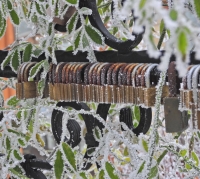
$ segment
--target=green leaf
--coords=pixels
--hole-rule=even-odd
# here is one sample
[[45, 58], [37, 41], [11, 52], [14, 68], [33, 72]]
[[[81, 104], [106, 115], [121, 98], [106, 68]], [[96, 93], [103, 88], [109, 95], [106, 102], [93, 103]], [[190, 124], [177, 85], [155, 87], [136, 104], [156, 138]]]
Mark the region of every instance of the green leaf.
[[12, 57], [11, 63], [13, 71], [16, 72], [17, 72], [17, 70], [20, 64], [21, 59], [20, 58], [19, 51], [17, 50], [15, 50], [14, 55]]
[[140, 0], [139, 9], [141, 10], [145, 5], [147, 0]]
[[77, 13], [75, 13], [70, 19], [68, 23], [67, 28], [69, 34], [75, 29], [78, 17], [77, 19]]
[[54, 170], [56, 179], [61, 179], [64, 169], [64, 162], [62, 156], [62, 154], [60, 150], [58, 150], [56, 154], [56, 157], [54, 165]]
[[190, 165], [187, 163], [185, 163], [185, 168], [188, 170], [192, 169], [191, 165]]
[[129, 156], [129, 154], [128, 147], [125, 147], [124, 152], [124, 156]]
[[97, 139], [100, 139], [101, 135], [101, 131], [97, 125], [94, 129], [94, 134]]
[[187, 50], [188, 46], [188, 41], [186, 32], [182, 30], [179, 34], [178, 37], [178, 47], [179, 51], [183, 54], [181, 55], [186, 55]]
[[43, 51], [39, 49], [35, 49], [32, 53], [33, 56], [37, 58], [41, 55]]
[[66, 158], [75, 171], [76, 171], [76, 164], [75, 155], [71, 148], [68, 144], [63, 142], [62, 144], [62, 148]]
[[1, 69], [3, 70], [4, 69], [7, 64], [8, 66], [8, 62], [9, 64], [13, 55], [13, 53], [9, 53], [11, 54], [8, 54], [6, 58], [4, 60], [1, 65]]
[[75, 39], [74, 44], [74, 49], [75, 51], [78, 47], [80, 43], [81, 32], [79, 31]]
[[175, 21], [177, 20], [178, 14], [176, 10], [172, 9], [171, 9], [169, 14], [171, 19]]
[[180, 149], [179, 154], [180, 156], [185, 157], [186, 153], [187, 155], [187, 150], [185, 149], [181, 150]]
[[147, 142], [143, 139], [142, 140], [142, 145], [145, 151], [148, 152], [148, 146]]
[[195, 165], [198, 166], [199, 164], [199, 159], [197, 155], [193, 150], [191, 154], [193, 160], [195, 161]]
[[164, 20], [162, 19], [160, 23], [160, 33], [161, 35], [165, 27]]
[[85, 48], [89, 46], [89, 43], [87, 38], [85, 34], [83, 34], [82, 38], [82, 42], [83, 48]]
[[11, 148], [11, 143], [9, 138], [7, 136], [6, 139], [6, 149], [8, 152]]
[[43, 10], [41, 6], [41, 5], [36, 2], [35, 3], [36, 11], [41, 15], [45, 16], [45, 13], [41, 10]]
[[13, 153], [14, 157], [19, 160], [22, 160], [22, 158], [17, 150], [14, 150]]
[[93, 27], [91, 25], [87, 25], [86, 27], [85, 25], [85, 29], [88, 35], [91, 39], [91, 40], [97, 44], [102, 45], [103, 43], [102, 37], [98, 34], [101, 32], [97, 32], [97, 30]]
[[164, 152], [163, 150], [163, 152], [159, 157], [157, 160], [157, 164], [159, 164], [162, 160], [164, 157], [168, 152], [166, 149]]
[[6, 28], [6, 21], [4, 17], [3, 16], [2, 12], [0, 10], [0, 38], [5, 34]]
[[118, 27], [114, 27], [113, 30], [113, 34], [115, 35], [118, 31]]
[[140, 167], [137, 173], [137, 174], [141, 173], [144, 168], [145, 164], [145, 162], [143, 162]]
[[119, 179], [119, 178], [115, 173], [115, 168], [108, 162], [106, 162], [105, 166], [108, 176], [112, 179]]
[[99, 173], [99, 179], [104, 179], [105, 177], [104, 169], [103, 171], [102, 169]]
[[19, 25], [20, 21], [19, 22], [19, 17], [15, 10], [13, 9], [14, 10], [10, 11], [10, 16], [12, 20], [12, 21], [15, 25]]
[[25, 144], [24, 140], [20, 139], [18, 139], [18, 142], [22, 147], [26, 145]]
[[8, 10], [12, 10], [13, 9], [12, 4], [10, 1], [11, 0], [7, 0], [7, 4]]
[[78, 1], [76, 0], [66, 0], [66, 2], [72, 4], [72, 5], [76, 5]]
[[87, 179], [86, 174], [83, 172], [82, 171], [79, 175], [84, 179]]
[[41, 97], [43, 95], [43, 93], [45, 86], [45, 79], [41, 78], [43, 79], [39, 80], [37, 87], [38, 92]]
[[153, 166], [155, 167], [151, 168], [149, 176], [149, 178], [147, 179], [151, 179], [155, 178], [158, 174], [158, 167], [157, 166]]
[[44, 141], [40, 135], [40, 134], [37, 133], [36, 135], [36, 139], [39, 144], [43, 147], [45, 146], [45, 142]]
[[31, 56], [33, 47], [32, 44], [28, 44], [25, 49], [23, 55], [23, 62], [26, 62], [31, 61]]
[[36, 63], [37, 64], [33, 66], [30, 71], [30, 77], [33, 78], [34, 78], [41, 69], [43, 66], [43, 64], [45, 60], [40, 61], [42, 62]]
[[139, 124], [140, 118], [140, 110], [139, 106], [134, 106], [133, 111], [134, 115], [133, 113], [134, 119], [136, 119]]
[[66, 50], [67, 51], [73, 51], [73, 46], [69, 46]]
[[83, 121], [84, 121], [84, 119], [82, 115], [80, 114], [78, 114], [78, 118]]
[[9, 106], [16, 106], [20, 100], [17, 99], [16, 96], [12, 96], [12, 97], [8, 99], [7, 104]]
[[29, 178], [22, 174], [15, 170], [17, 169], [13, 168], [8, 170], [13, 174], [11, 175], [13, 175], [20, 178], [21, 179], [29, 179]]
[[199, 0], [194, 0], [194, 5], [196, 13], [198, 18], [200, 19], [200, 4]]

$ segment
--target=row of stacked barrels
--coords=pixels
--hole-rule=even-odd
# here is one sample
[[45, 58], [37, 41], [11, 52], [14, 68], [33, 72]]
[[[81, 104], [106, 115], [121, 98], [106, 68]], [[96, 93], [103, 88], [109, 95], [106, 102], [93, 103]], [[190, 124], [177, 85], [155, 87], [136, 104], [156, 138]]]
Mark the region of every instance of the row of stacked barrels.
[[[143, 105], [147, 107], [154, 106], [155, 103], [156, 87], [159, 78], [152, 74], [159, 71], [157, 69], [157, 64], [149, 64], [127, 63], [80, 63], [82, 62], [74, 63], [69, 63], [61, 62], [56, 65], [51, 63], [47, 79], [43, 97], [49, 97], [53, 100], [62, 101], [92, 102], [103, 103], [129, 103], [137, 105]], [[37, 74], [33, 81], [29, 81], [29, 73], [31, 69], [36, 63], [34, 62], [23, 63], [19, 68], [18, 73], [18, 81], [16, 86], [17, 92], [17, 97], [20, 99], [24, 99], [33, 98], [39, 96], [37, 89], [38, 82], [40, 79], [41, 71]], [[162, 98], [166, 97], [169, 93], [169, 89], [167, 85], [164, 85], [163, 90]]]

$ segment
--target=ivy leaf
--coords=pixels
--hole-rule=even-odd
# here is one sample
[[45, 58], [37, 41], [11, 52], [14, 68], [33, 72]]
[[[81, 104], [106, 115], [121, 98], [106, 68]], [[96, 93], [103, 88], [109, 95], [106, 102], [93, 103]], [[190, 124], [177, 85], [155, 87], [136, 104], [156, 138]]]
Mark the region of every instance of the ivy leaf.
[[16, 72], [17, 72], [17, 70], [20, 64], [21, 59], [20, 58], [19, 51], [17, 50], [16, 49], [13, 55], [11, 61], [11, 65], [13, 66], [11, 66], [13, 71]]
[[144, 168], [145, 162], [143, 162], [140, 167], [137, 173], [137, 174], [141, 173]]
[[11, 16], [12, 21], [15, 25], [19, 25], [20, 24], [19, 17], [15, 10], [13, 8], [13, 10], [9, 12], [10, 14], [10, 18]]
[[199, 0], [194, 0], [194, 5], [196, 13], [198, 18], [200, 19], [200, 5]]
[[4, 33], [5, 35], [6, 27], [6, 21], [4, 17], [3, 16], [2, 12], [0, 10], [0, 38], [3, 37]]
[[7, 104], [9, 106], [16, 106], [20, 100], [17, 99], [16, 96], [12, 96], [12, 97], [8, 99]]
[[18, 160], [22, 160], [22, 158], [18, 151], [16, 150], [14, 150], [13, 153], [14, 157]]
[[62, 148], [66, 158], [70, 164], [74, 169], [75, 171], [76, 169], [76, 164], [75, 155], [71, 148], [68, 144], [63, 142], [62, 144]]
[[178, 47], [179, 51], [183, 54], [181, 55], [185, 55], [187, 51], [188, 44], [188, 40], [187, 37], [186, 32], [182, 30], [179, 34], [178, 37]]
[[87, 25], [86, 27], [85, 25], [85, 29], [87, 33], [87, 34], [91, 39], [91, 40], [97, 44], [102, 45], [103, 43], [102, 37], [100, 36], [100, 32], [96, 32], [98, 31], [93, 27], [91, 25]]
[[7, 136], [6, 139], [6, 149], [8, 152], [11, 148], [11, 143], [9, 138]]
[[56, 154], [56, 157], [54, 165], [54, 170], [56, 179], [61, 179], [64, 169], [64, 162], [62, 156], [62, 154], [60, 150], [58, 150]]
[[1, 66], [2, 71], [5, 67], [5, 66], [9, 64], [13, 55], [13, 51], [12, 53], [8, 54], [6, 58], [4, 60], [1, 65]]
[[148, 152], [148, 146], [147, 142], [143, 139], [142, 140], [142, 145], [145, 151]]
[[199, 164], [199, 159], [197, 155], [193, 150], [191, 154], [193, 160], [195, 161], [195, 165], [198, 166]]
[[106, 162], [105, 167], [109, 177], [112, 179], [119, 179], [119, 178], [115, 173], [115, 168], [108, 162]]
[[23, 55], [23, 62], [27, 62], [31, 60], [31, 56], [33, 47], [32, 44], [28, 44], [25, 49]]
[[70, 4], [75, 5], [77, 4], [78, 0], [66, 0], [66, 2]]
[[147, 179], [152, 179], [156, 177], [158, 174], [158, 167], [157, 166], [153, 166], [155, 167], [151, 168], [149, 178]]

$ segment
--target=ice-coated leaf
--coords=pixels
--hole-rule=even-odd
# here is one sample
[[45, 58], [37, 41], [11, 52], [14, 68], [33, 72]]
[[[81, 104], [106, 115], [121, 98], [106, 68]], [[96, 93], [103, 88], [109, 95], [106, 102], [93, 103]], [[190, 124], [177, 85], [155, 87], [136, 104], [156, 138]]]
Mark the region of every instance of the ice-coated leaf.
[[71, 148], [68, 144], [63, 142], [62, 144], [62, 148], [66, 158], [70, 164], [73, 168], [75, 171], [76, 169], [76, 164], [75, 155]]
[[13, 10], [9, 12], [10, 14], [10, 18], [11, 16], [12, 21], [15, 25], [19, 25], [20, 22], [19, 17], [15, 10], [13, 8]]
[[17, 99], [16, 96], [12, 96], [12, 97], [8, 99], [7, 104], [9, 106], [16, 106], [20, 100]]
[[73, 51], [73, 46], [69, 46], [66, 50], [67, 51]]
[[7, 0], [7, 6], [9, 10], [12, 10], [13, 6], [12, 8], [12, 2], [11, 4], [10, 0]]
[[185, 168], [188, 170], [192, 169], [191, 165], [190, 165], [187, 163], [185, 163]]
[[148, 152], [148, 144], [143, 138], [142, 140], [142, 145], [145, 151]]
[[62, 154], [60, 150], [59, 149], [56, 153], [56, 158], [54, 164], [54, 171], [56, 179], [61, 179], [64, 169], [64, 162], [62, 156]]
[[145, 5], [147, 0], [140, 0], [139, 9], [142, 9]]
[[9, 170], [11, 173], [11, 175], [13, 175], [21, 179], [30, 179], [24, 175], [20, 173], [14, 168], [10, 168]]
[[92, 14], [92, 10], [86, 7], [82, 7], [79, 11], [80, 14], [87, 15], [91, 15]]
[[6, 27], [6, 21], [4, 17], [3, 16], [2, 12], [0, 10], [0, 38], [3, 37], [4, 33], [5, 35]]
[[84, 121], [83, 116], [80, 114], [78, 114], [78, 118], [83, 121]]
[[82, 41], [83, 49], [84, 49], [89, 46], [89, 43], [87, 38], [85, 34], [84, 33], [82, 37]]
[[9, 137], [6, 137], [6, 149], [8, 152], [11, 148], [11, 143]]
[[79, 46], [80, 42], [81, 32], [79, 31], [75, 39], [74, 44], [74, 50], [76, 50]]
[[139, 124], [140, 118], [140, 110], [139, 106], [134, 106], [133, 109], [133, 115], [131, 115], [135, 118], [133, 119], [136, 119]]
[[196, 13], [198, 18], [200, 19], [200, 4], [199, 0], [194, 0], [194, 5]]
[[40, 79], [42, 80], [39, 80], [37, 87], [37, 89], [40, 95], [41, 95], [42, 97], [45, 86], [45, 79]]
[[99, 173], [99, 179], [105, 179], [105, 174], [104, 170], [101, 170]]
[[145, 162], [143, 162], [140, 167], [137, 173], [137, 174], [141, 173], [144, 168], [145, 164]]
[[32, 44], [28, 44], [25, 49], [23, 55], [23, 62], [27, 62], [31, 60], [32, 48], [33, 48]]
[[111, 179], [118, 179], [120, 178], [116, 175], [118, 174], [115, 174], [115, 168], [112, 166], [113, 165], [108, 162], [107, 161], [105, 165], [106, 171], [108, 175]]
[[78, 3], [78, 0], [66, 0], [66, 2], [70, 4], [75, 5]]
[[94, 129], [94, 135], [96, 139], [100, 139], [101, 135], [101, 131], [97, 125]]
[[178, 47], [179, 51], [183, 54], [181, 55], [186, 55], [187, 50], [188, 46], [188, 42], [187, 35], [185, 31], [181, 30], [181, 31], [178, 36]]
[[41, 55], [43, 51], [39, 49], [35, 49], [32, 53], [33, 56], [37, 58]]
[[79, 175], [84, 179], [87, 179], [86, 174], [83, 172], [82, 171]]
[[102, 37], [101, 37], [99, 33], [101, 32], [97, 32], [97, 29], [96, 29], [90, 25], [86, 25], [88, 26], [85, 26], [85, 31], [86, 29], [87, 34], [91, 39], [93, 41], [97, 44], [102, 45], [103, 43]]
[[11, 54], [8, 54], [6, 58], [4, 60], [1, 65], [1, 66], [2, 71], [5, 67], [5, 66], [9, 64], [13, 55], [13, 53], [9, 53]]
[[170, 10], [170, 14], [169, 14], [171, 19], [174, 21], [176, 21], [178, 16], [178, 14], [176, 10], [172, 9]]
[[22, 147], [25, 146], [25, 143], [23, 139], [18, 139], [18, 142]]
[[162, 19], [160, 23], [160, 35], [161, 35], [165, 27], [164, 20]]
[[193, 150], [191, 153], [191, 155], [193, 160], [195, 161], [195, 165], [198, 166], [199, 164], [199, 159], [197, 155]]
[[129, 154], [128, 147], [125, 147], [124, 152], [124, 156], [129, 156]]
[[18, 151], [16, 150], [14, 150], [13, 153], [14, 157], [18, 160], [22, 160], [22, 158]]
[[187, 155], [187, 150], [185, 149], [181, 150], [180, 150], [179, 154], [181, 155], [179, 156], [185, 157], [186, 153]]
[[39, 4], [40, 3], [35, 2], [36, 11], [41, 15], [45, 16], [45, 14], [43, 10], [45, 10], [41, 7], [43, 6]]
[[69, 34], [75, 29], [77, 22], [77, 15], [79, 14], [75, 13], [70, 19], [68, 23], [67, 28]]
[[45, 142], [44, 141], [40, 135], [40, 134], [37, 133], [36, 136], [36, 138], [39, 144], [43, 147], [45, 146]]
[[162, 154], [161, 154], [157, 160], [158, 165], [162, 160], [164, 157], [168, 152], [167, 150], [164, 150]]
[[30, 77], [33, 78], [34, 78], [43, 66], [43, 64], [45, 60], [40, 61], [42, 62], [37, 63], [31, 68], [30, 73]]
[[13, 66], [11, 66], [14, 72], [17, 72], [17, 70], [19, 66], [21, 61], [19, 53], [18, 49], [17, 51], [16, 49], [13, 55], [11, 61], [11, 65]]
[[149, 176], [149, 178], [147, 179], [151, 179], [155, 178], [158, 174], [158, 167], [157, 166], [153, 166], [155, 167], [151, 168]]

